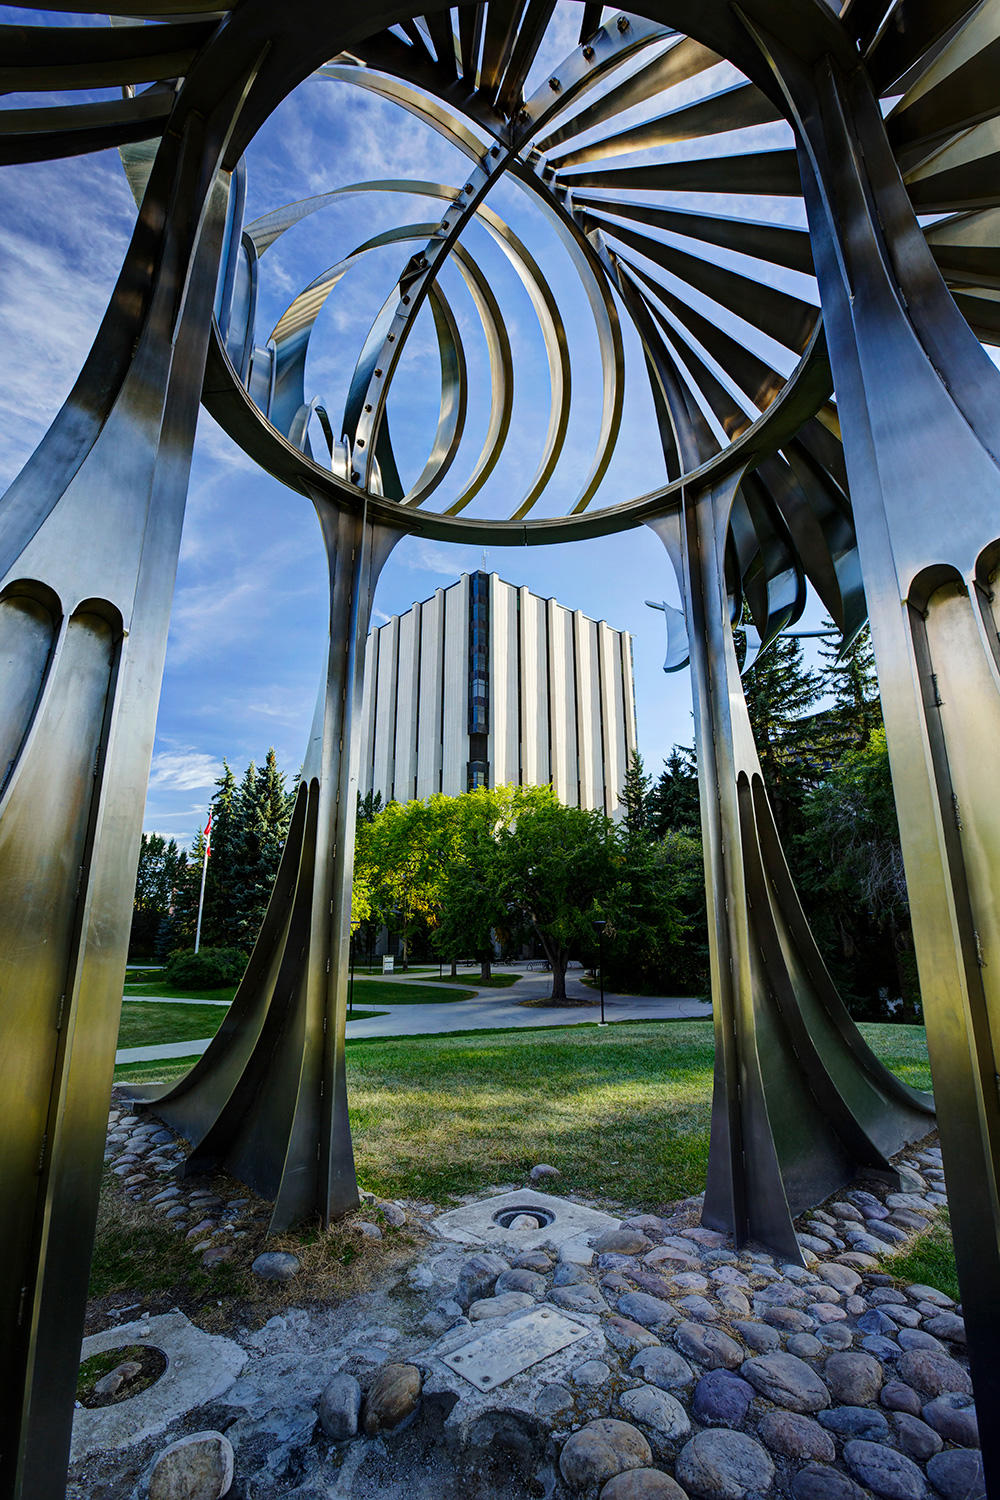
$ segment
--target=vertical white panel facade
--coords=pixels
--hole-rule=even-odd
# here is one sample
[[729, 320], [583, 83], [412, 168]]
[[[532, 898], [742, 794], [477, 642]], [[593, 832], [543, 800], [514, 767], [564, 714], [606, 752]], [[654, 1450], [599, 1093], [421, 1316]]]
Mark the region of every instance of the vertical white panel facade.
[[[631, 637], [493, 575], [470, 574], [372, 632], [367, 642], [360, 767], [360, 792], [379, 791], [384, 802], [464, 792], [472, 783], [538, 785], [550, 783], [562, 803], [617, 814], [629, 758], [636, 744]], [[478, 653], [478, 706], [473, 705], [473, 651]], [[486, 682], [485, 722], [482, 703], [484, 674]]]

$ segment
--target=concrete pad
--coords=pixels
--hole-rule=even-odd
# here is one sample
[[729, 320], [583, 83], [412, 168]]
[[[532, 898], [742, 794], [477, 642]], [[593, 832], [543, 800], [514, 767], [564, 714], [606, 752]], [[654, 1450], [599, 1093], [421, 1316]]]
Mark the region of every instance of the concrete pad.
[[[446, 1212], [433, 1219], [430, 1226], [443, 1238], [460, 1242], [493, 1246], [504, 1244], [516, 1246], [517, 1252], [546, 1247], [557, 1248], [569, 1239], [620, 1227], [620, 1220], [607, 1214], [564, 1199], [527, 1188], [491, 1196]], [[550, 1221], [536, 1229], [514, 1229], [500, 1221], [510, 1217], [519, 1208], [530, 1217], [535, 1209]]]
[[233, 1384], [248, 1358], [244, 1350], [231, 1340], [203, 1332], [179, 1312], [128, 1323], [84, 1339], [81, 1351], [81, 1362], [90, 1356], [129, 1345], [143, 1345], [162, 1350], [168, 1366], [158, 1381], [137, 1395], [112, 1405], [95, 1409], [78, 1408], [74, 1415], [71, 1460], [74, 1464], [92, 1453], [128, 1447], [167, 1428], [177, 1418], [193, 1408], [222, 1395]]

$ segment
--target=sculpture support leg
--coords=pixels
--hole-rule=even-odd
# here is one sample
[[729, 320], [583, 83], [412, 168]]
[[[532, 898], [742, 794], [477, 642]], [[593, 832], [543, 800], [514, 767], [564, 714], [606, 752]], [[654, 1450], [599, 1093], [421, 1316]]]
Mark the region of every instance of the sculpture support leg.
[[225, 133], [214, 116], [192, 122], [163, 145], [108, 315], [75, 388], [46, 437], [0, 504], [0, 1166], [0, 1214], [5, 1240], [0, 1298], [0, 1387], [9, 1393], [0, 1413], [0, 1491], [30, 1500], [54, 1500], [63, 1493], [129, 931], [134, 878], [158, 696], [228, 190], [228, 177], [216, 175]]
[[1000, 739], [1000, 667], [994, 587], [1000, 530], [1000, 377], [949, 295], [920, 231], [886, 139], [881, 114], [860, 72], [846, 80], [827, 64], [796, 83], [794, 101], [804, 138], [803, 175], [869, 608], [899, 820], [958, 1267], [989, 1489], [1000, 1489], [1000, 1370], [995, 1355], [1000, 1322], [1000, 1187], [998, 1183], [1000, 1036], [1000, 827], [996, 790], [996, 747]]
[[801, 1259], [792, 1217], [842, 1186], [863, 1168], [891, 1174], [888, 1156], [932, 1127], [930, 1100], [897, 1081], [873, 1056], [845, 1009], [819, 955], [787, 869], [762, 780], [733, 645], [723, 552], [732, 502], [740, 474], [713, 487], [686, 489], [680, 514], [649, 523], [666, 544], [681, 584], [689, 637], [708, 908], [716, 1056], [709, 1171], [704, 1212], [706, 1224], [731, 1231], [739, 1245], [755, 1239], [790, 1259]]
[[193, 1143], [187, 1170], [199, 1172], [221, 1164], [273, 1203], [272, 1232], [317, 1214], [324, 1226], [359, 1204], [345, 1090], [345, 1039], [351, 891], [360, 744], [359, 731], [365, 640], [377, 576], [399, 534], [369, 522], [361, 511], [339, 510], [316, 500], [330, 571], [330, 640], [326, 680], [320, 694], [293, 815], [272, 897], [250, 962], [222, 1028], [201, 1059], [178, 1084], [152, 1089], [136, 1086], [133, 1095]]

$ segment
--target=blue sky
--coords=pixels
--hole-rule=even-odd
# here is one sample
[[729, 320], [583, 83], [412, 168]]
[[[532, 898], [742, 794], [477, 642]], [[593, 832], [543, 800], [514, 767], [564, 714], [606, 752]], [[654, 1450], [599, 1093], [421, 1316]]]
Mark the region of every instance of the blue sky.
[[[203, 816], [224, 755], [239, 770], [273, 743], [282, 766], [293, 772], [301, 758], [325, 655], [326, 572], [317, 523], [309, 503], [261, 473], [202, 412], [195, 451], [145, 822], [187, 844]], [[0, 397], [0, 491], [15, 476], [65, 398], [98, 326], [131, 232], [136, 212], [116, 152], [4, 169], [0, 174], [0, 324], [5, 334]], [[466, 159], [412, 117], [342, 83], [311, 81], [286, 100], [249, 150], [248, 220], [292, 200], [372, 177], [399, 177], [462, 185]], [[486, 568], [633, 633], [640, 750], [654, 774], [672, 745], [692, 741], [688, 675], [663, 675], [664, 619], [643, 601], [677, 596], [664, 551], [654, 535], [642, 529], [565, 547], [488, 549]], [[548, 417], [548, 375], [534, 314], [523, 287], [485, 231], [474, 225], [468, 237], [506, 314], [516, 361], [514, 440], [470, 514], [509, 513], [537, 462]], [[589, 462], [600, 408], [596, 337], [576, 275], [536, 209], [512, 185], [501, 185], [489, 202], [526, 240], [554, 286], [574, 347], [574, 402], [564, 465], [539, 513], [555, 513], [573, 497]], [[384, 227], [436, 218], [440, 206], [426, 197], [368, 194], [345, 199], [287, 234], [263, 260], [258, 335], [262, 343], [289, 300], [306, 282]], [[322, 393], [332, 413], [339, 411], [362, 340], [410, 247], [377, 249], [346, 277], [321, 314], [307, 370], [307, 394]], [[437, 418], [439, 366], [431, 322], [426, 312], [416, 328], [388, 411], [401, 469], [411, 483], [422, 466]], [[614, 462], [594, 504], [608, 504], [662, 483], [663, 465], [637, 341], [626, 327], [626, 416]], [[376, 597], [376, 621], [398, 612], [484, 561], [480, 548], [406, 539], [397, 546], [383, 573]], [[449, 267], [442, 277], [470, 358], [469, 437], [441, 494], [447, 500], [474, 462], [486, 423], [489, 376], [476, 312], [459, 275]], [[549, 49], [538, 58], [531, 84], [575, 44], [580, 9], [563, 3]], [[681, 155], [783, 144], [784, 125], [685, 146]], [[672, 105], [727, 81], [719, 68], [676, 90]], [[781, 283], [815, 301], [806, 279], [788, 272]], [[759, 214], [761, 203], [728, 201], [727, 212]], [[772, 211], [795, 220], [802, 206], [781, 200]], [[39, 21], [39, 15], [4, 8], [10, 20]], [[695, 195], [675, 195], [679, 207]]]

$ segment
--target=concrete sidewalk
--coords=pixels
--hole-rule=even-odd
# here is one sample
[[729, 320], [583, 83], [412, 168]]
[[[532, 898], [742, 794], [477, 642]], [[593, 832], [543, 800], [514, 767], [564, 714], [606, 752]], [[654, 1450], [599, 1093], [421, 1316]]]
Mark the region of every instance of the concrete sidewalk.
[[[440, 1035], [458, 1031], [577, 1025], [598, 1022], [600, 1015], [600, 996], [572, 973], [566, 977], [567, 997], [584, 1003], [566, 1006], [541, 1005], [525, 1006], [519, 1002], [527, 999], [544, 1000], [551, 991], [551, 974], [546, 971], [530, 971], [517, 984], [501, 990], [467, 983], [464, 987], [475, 990], [474, 997], [463, 1001], [416, 1003], [376, 1002], [385, 1013], [355, 1022], [348, 1018], [348, 1041], [383, 1036]], [[605, 1017], [610, 1022], [633, 1020], [645, 1021], [711, 1018], [710, 1004], [691, 998], [625, 996], [605, 993]], [[120, 1049], [115, 1063], [139, 1062], [199, 1055], [207, 1048], [210, 1039]], [[388, 983], [408, 983], [418, 989], [424, 981], [396, 974], [384, 977]], [[373, 1002], [366, 1000], [357, 1007], [366, 1008]], [[226, 1002], [182, 1002], [219, 1004]], [[383, 976], [371, 976], [376, 983]], [[500, 969], [496, 972], [522, 972]]]

